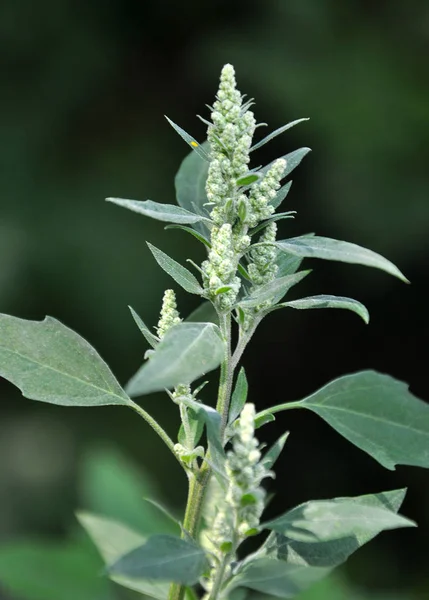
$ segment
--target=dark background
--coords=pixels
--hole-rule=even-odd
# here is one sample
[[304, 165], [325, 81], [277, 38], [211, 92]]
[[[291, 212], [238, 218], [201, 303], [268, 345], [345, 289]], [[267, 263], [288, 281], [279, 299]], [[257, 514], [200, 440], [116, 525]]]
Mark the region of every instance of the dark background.
[[[156, 322], [163, 290], [173, 284], [154, 262], [146, 246], [147, 239], [180, 261], [203, 258], [198, 242], [181, 231], [162, 231], [164, 226], [102, 202], [106, 196], [174, 202], [173, 176], [189, 149], [164, 120], [164, 113], [202, 141], [206, 132], [195, 114], [207, 117], [223, 63], [235, 64], [240, 91], [256, 98], [255, 116], [273, 129], [300, 117], [312, 118], [258, 151], [258, 165], [303, 145], [314, 150], [293, 174], [294, 184], [283, 210], [297, 209], [297, 220], [281, 222], [281, 238], [311, 231], [360, 244], [391, 258], [412, 282], [409, 287], [383, 273], [351, 265], [308, 262], [315, 270], [300, 288], [302, 294], [331, 293], [355, 297], [369, 307], [372, 321], [368, 327], [347, 311], [276, 312], [263, 323], [244, 358], [251, 386], [250, 399], [260, 407], [303, 397], [336, 376], [370, 367], [408, 382], [416, 395], [429, 400], [428, 365], [427, 267], [429, 255], [429, 3], [425, 0], [337, 0], [191, 1], [140, 1], [4, 0], [0, 7], [1, 90], [0, 101], [0, 312], [37, 320], [50, 313], [91, 341], [123, 383], [138, 369], [146, 347], [126, 308], [130, 303], [151, 326]], [[13, 387], [2, 380], [0, 435], [0, 546], [29, 537], [54, 541], [64, 540], [74, 523], [73, 510], [85, 503], [78, 484], [85, 459], [99, 446], [118, 448], [157, 480], [161, 495], [173, 509], [181, 509], [185, 499], [185, 478], [156, 437], [135, 415], [121, 408], [69, 409], [35, 403], [21, 397]], [[288, 428], [292, 432], [272, 488], [278, 492], [270, 508], [274, 512], [311, 498], [361, 494], [406, 486], [410, 487], [402, 512], [419, 522], [419, 529], [386, 533], [355, 556], [344, 569], [352, 582], [370, 589], [406, 590], [408, 598], [429, 598], [429, 477], [422, 469], [401, 467], [391, 473], [350, 445], [314, 415], [289, 412], [260, 432], [266, 442]], [[163, 394], [141, 400], [174, 436], [178, 423], [176, 409]], [[185, 317], [195, 306], [195, 300], [176, 288], [180, 310]]]

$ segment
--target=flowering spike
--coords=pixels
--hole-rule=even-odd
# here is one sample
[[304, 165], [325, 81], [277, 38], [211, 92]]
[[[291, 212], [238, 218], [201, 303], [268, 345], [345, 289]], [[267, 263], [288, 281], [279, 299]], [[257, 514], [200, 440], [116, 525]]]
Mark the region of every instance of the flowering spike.
[[181, 319], [177, 310], [176, 298], [173, 290], [167, 289], [164, 294], [160, 316], [156, 330], [160, 339], [162, 339], [168, 330], [173, 326], [181, 322]]

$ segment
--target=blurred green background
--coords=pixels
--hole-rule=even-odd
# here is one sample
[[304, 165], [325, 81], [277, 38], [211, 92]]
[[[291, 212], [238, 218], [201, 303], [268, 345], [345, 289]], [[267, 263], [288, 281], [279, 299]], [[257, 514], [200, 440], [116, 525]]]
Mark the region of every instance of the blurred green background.
[[[372, 319], [368, 328], [353, 315], [339, 311], [275, 312], [261, 327], [244, 359], [251, 385], [250, 399], [260, 407], [305, 396], [338, 375], [370, 367], [408, 381], [414, 394], [429, 400], [428, 365], [427, 267], [429, 256], [429, 2], [425, 0], [298, 0], [224, 1], [86, 0], [3, 0], [0, 6], [1, 76], [0, 117], [0, 311], [35, 320], [51, 314], [89, 339], [124, 383], [141, 363], [146, 346], [127, 309], [130, 303], [150, 325], [155, 324], [163, 290], [172, 283], [151, 258], [144, 240], [151, 241], [180, 261], [203, 258], [198, 242], [181, 231], [162, 231], [164, 226], [102, 202], [106, 196], [174, 202], [173, 177], [188, 148], [166, 123], [164, 113], [202, 140], [205, 132], [195, 113], [207, 116], [223, 63], [234, 63], [241, 91], [256, 99], [255, 116], [273, 129], [302, 116], [312, 119], [275, 140], [258, 153], [258, 165], [303, 145], [314, 149], [296, 172], [285, 210], [298, 210], [297, 220], [280, 222], [282, 238], [310, 231], [362, 244], [389, 257], [413, 282], [408, 287], [384, 274], [349, 265], [310, 263], [316, 270], [300, 288], [300, 294], [335, 293], [355, 297], [369, 306]], [[75, 508], [92, 508], [113, 516], [135, 515], [140, 478], [156, 480], [158, 496], [179, 512], [185, 501], [185, 478], [157, 438], [134, 414], [121, 408], [67, 409], [27, 401], [10, 385], [1, 380], [0, 461], [0, 598], [11, 600], [64, 600], [54, 591], [66, 587], [72, 600], [104, 600], [122, 597], [115, 588], [100, 583], [101, 563], [73, 517]], [[321, 588], [316, 599], [421, 599], [429, 597], [429, 477], [423, 470], [401, 467], [390, 473], [347, 443], [315, 416], [291, 412], [261, 430], [266, 442], [288, 428], [292, 433], [278, 467], [272, 513], [311, 498], [361, 494], [406, 486], [410, 488], [402, 512], [418, 521], [420, 528], [386, 533], [359, 552], [343, 569], [336, 589]], [[162, 395], [144, 398], [145, 407], [174, 435], [179, 423], [176, 408]], [[179, 308], [185, 317], [195, 306], [195, 301], [178, 288]], [[95, 586], [79, 588], [77, 572]]]

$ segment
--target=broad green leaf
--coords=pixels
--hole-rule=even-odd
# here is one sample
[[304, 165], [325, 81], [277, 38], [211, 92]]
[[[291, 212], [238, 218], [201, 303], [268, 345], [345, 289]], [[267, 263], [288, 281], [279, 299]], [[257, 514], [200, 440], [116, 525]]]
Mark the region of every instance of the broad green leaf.
[[144, 545], [138, 547], [125, 554], [109, 566], [109, 572], [115, 575], [136, 578], [147, 578], [190, 585], [197, 583], [200, 577], [207, 568], [208, 564], [204, 551], [195, 543], [175, 537], [164, 535], [156, 535], [149, 538]]
[[277, 129], [269, 134], [251, 147], [250, 151], [253, 151], [261, 147], [279, 135], [280, 135], [289, 129], [302, 122], [309, 120], [309, 118], [302, 118], [291, 122]]
[[133, 308], [129, 306], [132, 316], [135, 322], [148, 343], [154, 349], [159, 342], [159, 338], [154, 334], [153, 334]]
[[408, 280], [394, 264], [380, 255], [370, 250], [352, 243], [337, 240], [329, 238], [311, 235], [305, 235], [298, 237], [276, 242], [277, 247], [281, 250], [301, 257], [314, 258], [357, 264], [380, 269], [408, 283]]
[[287, 212], [274, 214], [273, 216], [266, 220], [261, 223], [253, 229], [251, 230], [250, 235], [254, 235], [263, 229], [269, 224], [280, 220], [287, 219], [293, 219], [297, 211], [289, 211]]
[[207, 439], [209, 444], [210, 458], [210, 463], [217, 474], [221, 476], [220, 483], [223, 484], [225, 476], [225, 453], [223, 448], [221, 415], [213, 408], [193, 400], [188, 399], [184, 400], [184, 404], [200, 414], [204, 420], [206, 425]]
[[306, 408], [316, 413], [347, 439], [361, 449], [369, 454], [382, 465], [388, 469], [394, 470], [396, 464], [419, 466], [429, 468], [429, 405], [410, 393], [407, 385], [388, 376], [372, 371], [364, 371], [342, 377], [331, 382], [307, 398], [297, 403], [299, 407]]
[[288, 194], [290, 190], [292, 185], [292, 181], [289, 181], [289, 182], [285, 184], [280, 188], [276, 194], [276, 195], [270, 202], [271, 205], [276, 209], [277, 209], [286, 197]]
[[235, 587], [244, 587], [263, 592], [263, 593], [285, 599], [294, 597], [317, 581], [326, 576], [331, 570], [327, 568], [288, 564], [283, 561], [272, 558], [263, 557], [248, 560], [238, 571], [228, 584], [224, 593], [226, 597]]
[[271, 447], [264, 455], [261, 462], [267, 470], [271, 469], [275, 463], [284, 447], [284, 446], [289, 435], [289, 432], [285, 432]]
[[275, 531], [293, 540], [300, 542], [313, 543], [333, 541], [346, 537], [363, 535], [386, 530], [413, 526], [417, 524], [386, 508], [361, 504], [341, 498], [339, 503], [336, 499], [328, 500], [310, 501], [299, 506], [279, 517], [263, 524], [262, 527]]
[[248, 384], [244, 369], [245, 368], [241, 367], [237, 378], [234, 390], [232, 394], [229, 412], [228, 424], [232, 424], [240, 414], [245, 404], [247, 399], [248, 389]]
[[106, 198], [106, 200], [117, 205], [128, 209], [132, 211], [157, 220], [167, 222], [179, 224], [193, 224], [202, 221], [209, 221], [209, 219], [189, 211], [179, 206], [158, 203], [150, 200], [140, 201], [117, 198]]
[[245, 308], [251, 308], [262, 304], [267, 301], [278, 302], [292, 287], [298, 283], [312, 271], [308, 270], [294, 274], [275, 279], [270, 282], [255, 288], [251, 295], [239, 301], [239, 306]]
[[147, 244], [159, 266], [165, 271], [182, 287], [188, 292], [193, 294], [202, 295], [203, 290], [195, 276], [187, 269], [163, 252], [148, 242]]
[[278, 267], [276, 275], [277, 278], [283, 277], [287, 275], [291, 275], [297, 272], [301, 265], [303, 260], [302, 258], [289, 254], [285, 252], [278, 251], [276, 259], [276, 263]]
[[208, 248], [211, 248], [211, 244], [207, 238], [203, 235], [194, 229], [193, 228], [181, 225], [168, 225], [164, 228], [167, 229], [179, 229], [188, 233], [189, 233]]
[[169, 123], [175, 130], [191, 147], [197, 155], [201, 158], [206, 161], [210, 160], [208, 155], [204, 149], [201, 144], [200, 144], [189, 134], [183, 129], [167, 117], [166, 118]]
[[132, 402], [117, 381], [106, 364], [91, 345], [79, 335], [55, 319], [47, 316], [43, 321], [30, 321], [7, 315], [0, 315], [0, 375], [18, 387], [26, 398], [66, 406], [96, 406], [116, 404], [130, 406]]
[[128, 391], [133, 397], [173, 387], [181, 383], [186, 384], [192, 383], [197, 378], [218, 367], [225, 355], [225, 345], [218, 327], [211, 323], [181, 323], [171, 328], [163, 338], [150, 358], [131, 379], [127, 386]]
[[[303, 147], [285, 155], [280, 157], [287, 161], [286, 168], [283, 177], [287, 177], [300, 163], [305, 156], [312, 150], [306, 147]], [[275, 161], [273, 161], [267, 165], [257, 172], [265, 174], [272, 166]]]
[[210, 322], [219, 325], [219, 318], [213, 305], [210, 301], [203, 301], [186, 319], [187, 322]]
[[145, 471], [135, 465], [119, 451], [108, 448], [95, 448], [91, 447], [84, 459], [81, 486], [79, 490], [84, 506], [88, 507], [92, 512], [104, 517], [113, 519], [136, 530], [145, 536], [156, 533], [164, 533], [180, 535], [180, 526], [172, 524], [171, 519], [166, 519], [164, 513], [153, 506], [152, 502], [147, 500], [148, 497], [159, 497], [155, 486]]
[[245, 175], [236, 180], [236, 185], [239, 186], [248, 186], [254, 183], [259, 180], [262, 177], [256, 173], [249, 173]]
[[[90, 537], [99, 551], [106, 565], [109, 565], [117, 561], [122, 556], [139, 547], [146, 542], [146, 538], [123, 525], [113, 520], [88, 513], [80, 512], [77, 515], [79, 521]], [[149, 596], [158, 600], [167, 600], [169, 585], [160, 581], [156, 581], [152, 578], [136, 577], [131, 577], [121, 574], [110, 573], [109, 577], [118, 584]]]
[[[383, 528], [376, 524], [372, 527], [365, 528], [360, 526], [350, 535], [339, 536], [331, 540], [316, 542], [312, 541], [308, 542], [299, 541], [279, 533], [272, 532], [258, 553], [280, 559], [292, 564], [298, 564], [323, 567], [334, 567], [346, 561], [349, 556], [381, 532]], [[391, 491], [361, 496], [353, 498], [336, 498], [333, 502], [337, 505], [344, 503], [352, 507], [372, 509], [381, 509], [396, 514], [402, 503], [406, 492], [405, 488]], [[304, 520], [304, 525], [301, 530], [303, 534], [311, 524], [311, 515], [307, 514]]]
[[[207, 215], [207, 210], [204, 205], [208, 202], [205, 189], [209, 164], [192, 151], [182, 162], [175, 178], [175, 184], [177, 201], [180, 206], [192, 212], [204, 215]], [[203, 223], [197, 223], [192, 227], [204, 235], [208, 232]], [[206, 143], [202, 146], [206, 147]]]
[[369, 314], [367, 308], [359, 302], [353, 299], [345, 297], [340, 297], [328, 295], [318, 295], [283, 303], [277, 307], [288, 307], [301, 310], [308, 309], [333, 308], [350, 310], [360, 316], [367, 325], [369, 321]]
[[7, 598], [15, 598], [29, 600], [112, 600], [109, 582], [99, 576], [100, 566], [100, 559], [93, 552], [86, 540], [72, 543], [63, 541], [59, 543], [42, 541], [11, 541], [3, 543], [0, 547], [0, 594], [3, 599], [3, 591], [7, 593]]

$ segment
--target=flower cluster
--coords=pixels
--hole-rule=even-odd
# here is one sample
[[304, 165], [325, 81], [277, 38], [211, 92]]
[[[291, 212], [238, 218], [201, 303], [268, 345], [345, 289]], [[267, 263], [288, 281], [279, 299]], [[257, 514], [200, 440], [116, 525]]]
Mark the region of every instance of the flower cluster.
[[168, 330], [173, 326], [181, 322], [182, 321], [177, 310], [176, 300], [174, 291], [168, 288], [164, 293], [160, 315], [160, 318], [156, 329], [159, 338], [162, 339]]
[[226, 468], [228, 483], [226, 494], [219, 490], [216, 494], [216, 489], [209, 496], [212, 503], [215, 498], [216, 511], [212, 510], [208, 515], [208, 530], [204, 531], [203, 542], [207, 549], [220, 560], [228, 553], [234, 554], [237, 547], [246, 537], [256, 532], [259, 525], [261, 515], [263, 511], [266, 492], [261, 486], [262, 480], [271, 474], [261, 461], [261, 454], [258, 441], [254, 435], [254, 428], [255, 408], [253, 404], [246, 404], [243, 409], [239, 418], [232, 442], [232, 449], [227, 453]]
[[276, 195], [276, 193], [280, 187], [280, 183], [286, 168], [286, 161], [283, 159], [277, 159], [272, 165], [261, 182], [259, 182], [252, 186], [249, 197], [250, 210], [248, 212], [248, 223], [250, 227], [254, 227], [260, 222], [270, 217], [275, 210], [270, 202]]
[[276, 263], [277, 251], [273, 245], [267, 245], [274, 243], [276, 239], [277, 227], [276, 222], [271, 222], [265, 229], [257, 242], [268, 244], [264, 246], [258, 246], [252, 249], [250, 253], [251, 260], [248, 266], [248, 272], [254, 285], [262, 285], [271, 281], [275, 278], [278, 268]]

